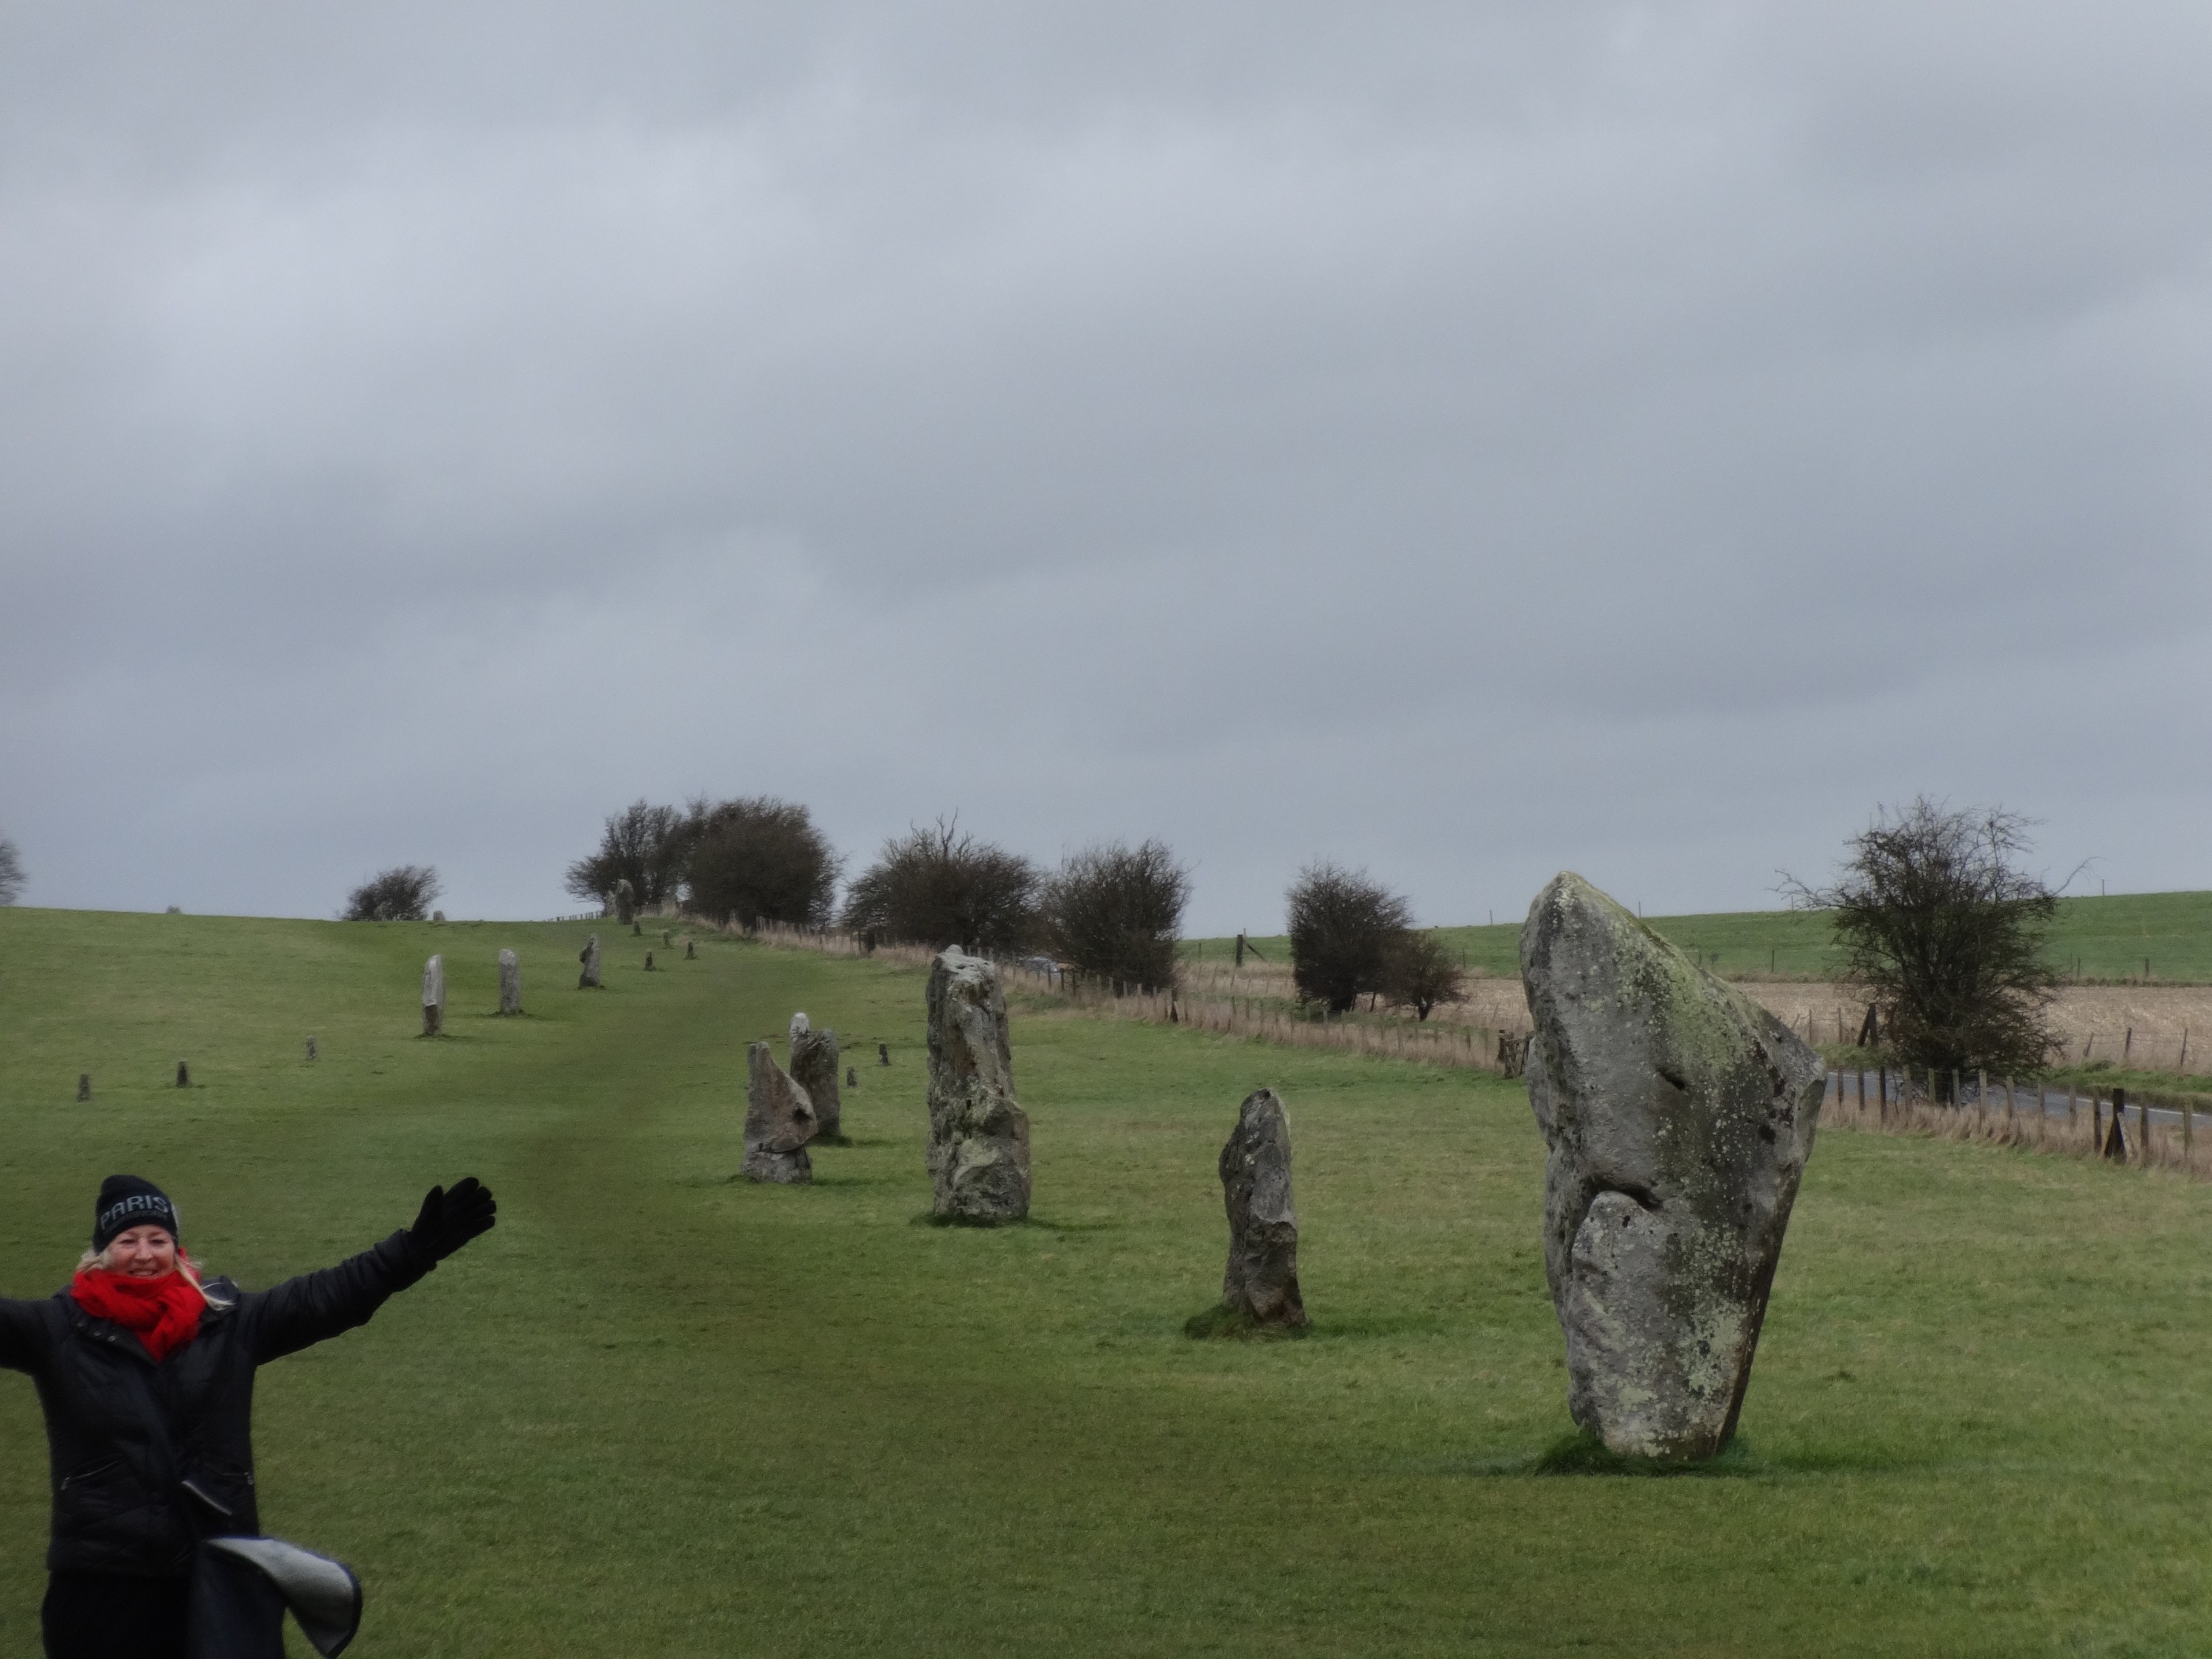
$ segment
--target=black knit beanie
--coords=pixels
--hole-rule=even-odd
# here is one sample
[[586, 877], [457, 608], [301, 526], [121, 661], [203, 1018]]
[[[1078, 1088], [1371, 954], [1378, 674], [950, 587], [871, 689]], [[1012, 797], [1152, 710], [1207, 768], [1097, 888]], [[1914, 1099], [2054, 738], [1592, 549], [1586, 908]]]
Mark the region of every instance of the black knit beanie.
[[104, 1251], [118, 1234], [139, 1225], [156, 1225], [165, 1228], [176, 1241], [181, 1242], [180, 1219], [173, 1201], [153, 1183], [133, 1175], [112, 1175], [103, 1181], [97, 1200], [92, 1247], [95, 1252]]

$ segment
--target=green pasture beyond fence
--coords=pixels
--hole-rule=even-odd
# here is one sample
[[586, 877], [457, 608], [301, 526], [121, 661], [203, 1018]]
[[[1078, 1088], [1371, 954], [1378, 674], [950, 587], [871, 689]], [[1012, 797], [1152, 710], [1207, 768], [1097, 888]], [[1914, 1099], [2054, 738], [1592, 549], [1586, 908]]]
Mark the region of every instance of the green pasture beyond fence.
[[[2212, 983], [2212, 890], [2063, 898], [2051, 933], [2050, 956], [2065, 975], [2092, 981]], [[1724, 975], [1776, 975], [1806, 979], [1828, 979], [1838, 970], [1838, 954], [1826, 912], [1775, 910], [1646, 918], [1653, 929]], [[1473, 969], [1498, 975], [1517, 974], [1518, 916], [1506, 922], [1434, 929]], [[1191, 940], [1188, 952], [1194, 961], [1227, 961], [1234, 957], [1234, 938]], [[1251, 939], [1269, 962], [1288, 963], [1288, 940], [1280, 935]]]

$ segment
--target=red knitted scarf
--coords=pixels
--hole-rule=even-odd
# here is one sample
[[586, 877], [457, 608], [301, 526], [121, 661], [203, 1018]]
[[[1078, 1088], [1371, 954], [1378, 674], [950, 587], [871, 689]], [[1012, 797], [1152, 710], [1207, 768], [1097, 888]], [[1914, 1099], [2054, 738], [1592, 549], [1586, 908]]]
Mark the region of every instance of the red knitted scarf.
[[198, 1290], [179, 1271], [152, 1278], [135, 1278], [107, 1269], [88, 1268], [76, 1273], [69, 1293], [91, 1316], [111, 1322], [133, 1333], [157, 1364], [196, 1336], [204, 1302]]

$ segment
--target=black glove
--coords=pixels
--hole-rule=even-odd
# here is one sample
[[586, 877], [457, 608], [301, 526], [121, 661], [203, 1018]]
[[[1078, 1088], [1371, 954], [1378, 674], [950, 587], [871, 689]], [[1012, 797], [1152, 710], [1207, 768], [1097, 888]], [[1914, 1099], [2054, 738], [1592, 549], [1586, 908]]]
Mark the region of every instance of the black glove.
[[410, 1245], [434, 1262], [446, 1259], [495, 1225], [496, 1207], [492, 1193], [472, 1176], [462, 1179], [449, 1191], [442, 1187], [433, 1187], [426, 1196], [417, 1218], [407, 1234]]

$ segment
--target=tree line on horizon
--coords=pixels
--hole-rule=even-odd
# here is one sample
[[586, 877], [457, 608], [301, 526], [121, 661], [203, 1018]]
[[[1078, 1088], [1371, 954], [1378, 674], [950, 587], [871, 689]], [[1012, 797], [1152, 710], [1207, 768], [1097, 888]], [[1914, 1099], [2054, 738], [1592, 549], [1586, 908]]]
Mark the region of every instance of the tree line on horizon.
[[[1001, 956], [1037, 952], [1093, 979], [1152, 991], [1176, 986], [1191, 872], [1162, 841], [1101, 841], [1069, 854], [1049, 871], [944, 818], [890, 838], [838, 898], [845, 863], [803, 805], [763, 795], [672, 806], [640, 800], [605, 819], [599, 847], [567, 868], [567, 891], [607, 908], [623, 883], [640, 906], [675, 902], [707, 919], [753, 931], [767, 922], [815, 930], [839, 926], [874, 943], [908, 944]], [[1869, 995], [1864, 1041], [1930, 1074], [2039, 1070], [2059, 1046], [2047, 1018], [2059, 977], [2045, 949], [2057, 892], [2020, 866], [2030, 848], [2027, 820], [2000, 808], [1953, 810], [1923, 795], [1852, 837], [1835, 880], [1822, 888], [1784, 878], [1792, 904], [1832, 914], [1850, 982]], [[1301, 1004], [1340, 1014], [1359, 1006], [1409, 1008], [1419, 1019], [1463, 994], [1465, 969], [1436, 935], [1414, 927], [1410, 902], [1360, 872], [1320, 860], [1299, 871], [1285, 895], [1294, 995]], [[421, 920], [439, 890], [434, 869], [404, 865], [355, 889], [344, 914], [349, 920]]]

